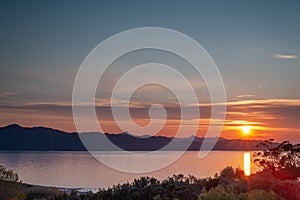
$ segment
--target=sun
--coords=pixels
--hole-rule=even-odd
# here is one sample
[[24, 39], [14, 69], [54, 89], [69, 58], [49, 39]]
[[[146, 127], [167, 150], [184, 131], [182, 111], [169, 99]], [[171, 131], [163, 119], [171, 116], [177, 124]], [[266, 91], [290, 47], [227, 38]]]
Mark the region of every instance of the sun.
[[249, 126], [242, 126], [244, 127], [240, 127], [242, 128], [242, 132], [246, 135], [248, 135], [250, 133], [251, 129], [251, 127]]

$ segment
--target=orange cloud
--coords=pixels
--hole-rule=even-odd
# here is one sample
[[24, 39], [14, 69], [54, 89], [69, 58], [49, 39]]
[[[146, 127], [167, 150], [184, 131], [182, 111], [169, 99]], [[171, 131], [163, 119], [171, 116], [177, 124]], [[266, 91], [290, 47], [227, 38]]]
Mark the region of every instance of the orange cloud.
[[[257, 137], [258, 138], [263, 137], [284, 138], [283, 135], [287, 135], [294, 140], [299, 141], [299, 137], [300, 127], [299, 123], [300, 117], [300, 99], [263, 99], [261, 100], [247, 100], [231, 102], [227, 102], [227, 114], [222, 135], [224, 137], [239, 137], [239, 132], [238, 127], [244, 125], [251, 125]], [[68, 131], [75, 131], [75, 128], [72, 116], [72, 106], [71, 102], [35, 102], [21, 105], [0, 105], [0, 125], [6, 125], [10, 123], [19, 123], [25, 126], [36, 126], [41, 125], [61, 129]], [[167, 114], [167, 120], [165, 126], [159, 133], [161, 135], [173, 136], [178, 129], [180, 123], [187, 127], [191, 127], [198, 123], [198, 119], [187, 118], [183, 119], [180, 118], [180, 108], [178, 104], [174, 103], [164, 103]], [[114, 121], [111, 111], [109, 99], [96, 99], [96, 109], [98, 116], [99, 122], [105, 131], [116, 133], [121, 131]], [[147, 125], [150, 121], [148, 112], [151, 104], [143, 102], [131, 102], [129, 105], [131, 116], [138, 125], [143, 126]], [[192, 105], [186, 106], [190, 109], [200, 109], [200, 121], [198, 133], [199, 136], [204, 136], [208, 126], [211, 122], [210, 116], [211, 108], [211, 104], [207, 104]], [[115, 100], [120, 108], [127, 109], [128, 105], [121, 101]], [[217, 121], [213, 126], [222, 126]], [[86, 104], [78, 105], [79, 106], [86, 106]], [[223, 104], [217, 103], [216, 106]], [[90, 132], [95, 130], [86, 130]]]

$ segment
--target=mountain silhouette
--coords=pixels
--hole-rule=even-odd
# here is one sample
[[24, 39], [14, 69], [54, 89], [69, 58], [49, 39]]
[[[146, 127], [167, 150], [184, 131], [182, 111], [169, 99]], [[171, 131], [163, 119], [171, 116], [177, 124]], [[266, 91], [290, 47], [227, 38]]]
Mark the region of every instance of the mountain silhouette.
[[[160, 136], [147, 136], [137, 137], [126, 132], [118, 134], [100, 133], [93, 132], [85, 133], [70, 133], [46, 127], [34, 127], [30, 128], [21, 126], [17, 124], [13, 124], [5, 127], [0, 127], [0, 150], [25, 151], [87, 151], [82, 141], [86, 143], [90, 143], [88, 150], [99, 151], [125, 150], [128, 151], [155, 151], [165, 147], [164, 150], [199, 150], [205, 138], [196, 137], [182, 138], [175, 138]], [[206, 138], [206, 142], [213, 142], [217, 139], [217, 143], [212, 150], [258, 150], [256, 146], [261, 141], [253, 140], [247, 140], [233, 139], [233, 140], [221, 138]], [[119, 148], [113, 148], [102, 141], [107, 141], [107, 139]], [[171, 146], [164, 147], [172, 143]]]

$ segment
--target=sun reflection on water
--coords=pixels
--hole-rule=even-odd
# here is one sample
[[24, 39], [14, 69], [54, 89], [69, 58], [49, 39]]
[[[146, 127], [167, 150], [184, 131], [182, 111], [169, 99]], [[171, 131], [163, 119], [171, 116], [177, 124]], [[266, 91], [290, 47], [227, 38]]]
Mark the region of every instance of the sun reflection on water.
[[249, 176], [251, 173], [251, 157], [250, 152], [245, 152], [244, 155], [244, 172], [245, 176]]

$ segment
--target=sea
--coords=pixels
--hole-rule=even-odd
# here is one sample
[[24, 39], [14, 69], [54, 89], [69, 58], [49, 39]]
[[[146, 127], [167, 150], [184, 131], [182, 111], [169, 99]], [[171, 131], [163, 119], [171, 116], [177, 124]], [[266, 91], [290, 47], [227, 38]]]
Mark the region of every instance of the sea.
[[[200, 156], [198, 151], [177, 152], [171, 151], [164, 151], [152, 153], [150, 152], [120, 152], [116, 151], [106, 152], [94, 152], [91, 154], [88, 152], [72, 152], [42, 151], [44, 152], [30, 151], [23, 152], [15, 151], [0, 151], [0, 164], [15, 171], [23, 182], [36, 185], [60, 187], [63, 188], [91, 188], [95, 189], [112, 187], [113, 185], [126, 183], [143, 176], [154, 177], [161, 180], [171, 176], [175, 174], [192, 175], [198, 178], [212, 177], [221, 170], [227, 166], [231, 166], [235, 168], [244, 168], [244, 151], [217, 151], [205, 152], [206, 156]], [[251, 162], [251, 171], [253, 172], [259, 169]]]

